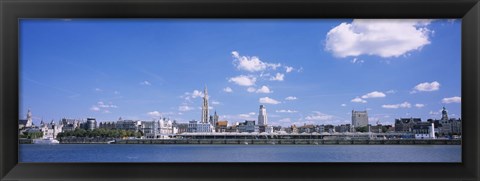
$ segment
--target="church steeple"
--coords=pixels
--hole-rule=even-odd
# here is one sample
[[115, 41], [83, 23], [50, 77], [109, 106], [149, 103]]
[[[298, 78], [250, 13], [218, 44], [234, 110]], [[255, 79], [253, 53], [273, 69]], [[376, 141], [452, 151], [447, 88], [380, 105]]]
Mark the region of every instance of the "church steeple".
[[209, 112], [208, 107], [209, 109], [208, 102], [208, 93], [207, 86], [205, 85], [203, 101], [202, 108], [202, 114], [201, 123], [208, 123], [209, 119]]
[[33, 124], [32, 115], [30, 108], [29, 107], [27, 114], [27, 122], [25, 126], [26, 127], [32, 127]]
[[443, 107], [442, 112], [442, 118], [441, 119], [445, 121], [448, 120], [448, 114], [445, 107]]

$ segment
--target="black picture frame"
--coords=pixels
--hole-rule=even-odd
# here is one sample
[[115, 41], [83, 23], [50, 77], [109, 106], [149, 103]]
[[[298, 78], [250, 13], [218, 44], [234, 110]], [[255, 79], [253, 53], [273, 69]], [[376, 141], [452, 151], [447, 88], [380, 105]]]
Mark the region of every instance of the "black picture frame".
[[[278, 0], [140, 0], [111, 1], [103, 0], [0, 0], [0, 56], [0, 179], [7, 180], [176, 180], [318, 180], [479, 180], [479, 155], [480, 151], [479, 136], [479, 108], [480, 32], [480, 5], [478, 0], [288, 0], [284, 1]], [[18, 163], [18, 89], [19, 85], [18, 72], [18, 18], [462, 18], [462, 115], [463, 125], [462, 163]]]

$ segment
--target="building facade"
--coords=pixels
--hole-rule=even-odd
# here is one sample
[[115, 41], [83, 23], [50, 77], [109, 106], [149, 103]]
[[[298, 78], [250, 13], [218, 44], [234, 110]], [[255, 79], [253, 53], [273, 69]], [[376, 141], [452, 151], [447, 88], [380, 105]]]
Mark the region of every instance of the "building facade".
[[366, 110], [364, 111], [358, 111], [352, 110], [352, 123], [351, 125], [355, 127], [361, 127], [368, 126], [368, 114]]
[[42, 121], [40, 125], [40, 129], [43, 133], [43, 139], [56, 139], [57, 135], [63, 131], [62, 128], [63, 125], [61, 124], [56, 124], [52, 119], [51, 123], [48, 123], [46, 124]]
[[399, 119], [395, 119], [395, 132], [412, 132], [413, 130], [414, 125], [415, 125], [421, 122], [421, 118], [401, 118]]
[[260, 105], [258, 119], [258, 125], [261, 126], [267, 126], [268, 124], [268, 119], [266, 109], [264, 105]]

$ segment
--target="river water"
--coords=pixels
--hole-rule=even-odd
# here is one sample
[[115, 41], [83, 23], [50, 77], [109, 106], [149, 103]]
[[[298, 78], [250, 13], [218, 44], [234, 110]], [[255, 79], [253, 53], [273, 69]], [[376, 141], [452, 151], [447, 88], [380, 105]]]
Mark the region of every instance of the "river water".
[[19, 147], [19, 162], [461, 162], [461, 145], [172, 145], [128, 144], [62, 144], [50, 145], [28, 144], [21, 144]]

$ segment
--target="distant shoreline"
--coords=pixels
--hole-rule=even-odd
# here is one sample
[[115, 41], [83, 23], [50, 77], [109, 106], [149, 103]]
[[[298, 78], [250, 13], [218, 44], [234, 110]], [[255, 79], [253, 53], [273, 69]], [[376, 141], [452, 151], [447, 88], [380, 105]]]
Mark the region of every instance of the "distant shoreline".
[[[113, 142], [113, 139], [108, 140], [108, 139], [97, 140], [93, 139], [77, 139], [75, 140], [61, 140], [59, 144], [132, 144], [194, 144], [213, 144], [236, 145], [308, 145], [461, 145], [461, 139], [403, 139], [367, 140], [344, 140], [340, 139], [336, 140], [320, 139], [118, 139]], [[20, 139], [19, 144], [32, 144], [32, 140], [28, 139]]]

